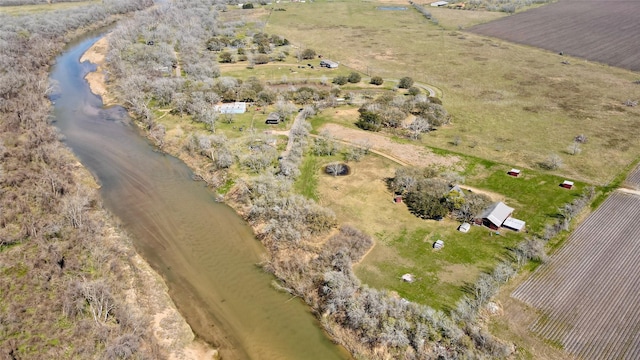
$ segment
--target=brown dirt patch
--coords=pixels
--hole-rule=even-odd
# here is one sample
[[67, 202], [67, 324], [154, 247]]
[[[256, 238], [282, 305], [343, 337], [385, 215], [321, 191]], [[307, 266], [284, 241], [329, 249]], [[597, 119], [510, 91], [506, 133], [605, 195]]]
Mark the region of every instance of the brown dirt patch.
[[473, 267], [463, 264], [450, 264], [443, 267], [441, 272], [438, 273], [438, 276], [441, 281], [457, 285], [463, 285], [466, 283], [474, 283], [478, 275], [477, 268]]
[[101, 97], [105, 106], [114, 104], [114, 100], [113, 97], [109, 96], [106, 85], [105, 75], [103, 71], [103, 67], [108, 49], [108, 37], [106, 36], [99, 40], [83, 54], [80, 60], [81, 62], [88, 61], [97, 65], [96, 71], [88, 73], [85, 78], [89, 84], [92, 93]]
[[437, 155], [422, 146], [398, 143], [394, 142], [386, 136], [370, 132], [354, 129], [347, 128], [336, 124], [326, 124], [319, 130], [328, 132], [337, 139], [354, 144], [359, 144], [366, 143], [370, 144], [372, 149], [390, 155], [391, 158], [396, 158], [409, 165], [416, 166], [437, 165], [435, 166], [453, 167], [461, 160], [457, 157], [453, 156], [443, 156]]
[[491, 36], [511, 41], [600, 62], [636, 71], [640, 70], [640, 53], [637, 40], [640, 35], [640, 27], [636, 26], [640, 13], [640, 3], [633, 1], [559, 1], [557, 2], [474, 27], [471, 31], [479, 34]]

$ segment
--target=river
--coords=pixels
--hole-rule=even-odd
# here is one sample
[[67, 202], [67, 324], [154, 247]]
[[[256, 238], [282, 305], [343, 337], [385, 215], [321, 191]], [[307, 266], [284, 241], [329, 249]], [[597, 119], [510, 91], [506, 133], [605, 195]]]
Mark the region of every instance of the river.
[[180, 160], [158, 151], [141, 136], [121, 106], [104, 108], [101, 99], [91, 93], [83, 76], [94, 67], [89, 63], [79, 63], [80, 56], [101, 36], [93, 34], [69, 46], [57, 60], [50, 77], [59, 85], [59, 94], [54, 97], [55, 124], [64, 136], [65, 142], [99, 181], [105, 206], [121, 220], [125, 229], [133, 238], [136, 249], [166, 281], [172, 298], [198, 337], [220, 347], [222, 358], [257, 359], [347, 359], [348, 354], [330, 341], [304, 303], [274, 289], [271, 284], [274, 278], [257, 267], [264, 250], [248, 225], [228, 205], [214, 202], [214, 194], [201, 183], [193, 181], [191, 171]]

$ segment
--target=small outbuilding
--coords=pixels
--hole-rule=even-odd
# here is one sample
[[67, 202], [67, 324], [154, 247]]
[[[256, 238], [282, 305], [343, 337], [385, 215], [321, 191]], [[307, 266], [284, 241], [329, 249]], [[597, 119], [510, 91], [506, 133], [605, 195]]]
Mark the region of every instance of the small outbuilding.
[[514, 177], [519, 177], [521, 174], [521, 170], [513, 168], [507, 172], [508, 175]]
[[339, 66], [339, 64], [340, 63], [329, 60], [324, 60], [324, 59], [320, 61], [320, 66], [332, 69], [340, 67]]
[[464, 222], [466, 223], [461, 224], [458, 228], [459, 231], [465, 233], [466, 233], [470, 230], [471, 226], [471, 224]]
[[394, 203], [401, 203], [403, 202], [403, 198], [402, 195], [400, 195], [396, 194], [394, 197]]
[[574, 182], [566, 180], [560, 185], [560, 186], [567, 189], [572, 189], [574, 185]]
[[267, 116], [265, 123], [268, 124], [279, 124], [281, 120], [279, 113], [273, 112]]
[[411, 283], [415, 281], [415, 276], [412, 274], [407, 273], [407, 274], [402, 275], [401, 279], [406, 282]]
[[526, 222], [512, 217], [508, 217], [504, 222], [502, 226], [502, 227], [519, 232], [520, 231], [525, 227]]
[[437, 240], [435, 243], [434, 241], [433, 248], [437, 250], [443, 248], [444, 246], [444, 242], [441, 240]]
[[431, 2], [430, 6], [435, 7], [440, 7], [445, 6], [449, 4], [449, 2], [445, 1], [437, 1], [432, 3]]

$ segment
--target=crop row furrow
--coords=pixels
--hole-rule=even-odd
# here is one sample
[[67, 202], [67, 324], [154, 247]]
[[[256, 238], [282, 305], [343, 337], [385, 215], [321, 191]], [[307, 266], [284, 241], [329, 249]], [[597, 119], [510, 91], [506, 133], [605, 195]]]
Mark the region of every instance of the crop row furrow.
[[[635, 276], [637, 266], [640, 262], [640, 207], [640, 196], [614, 192], [601, 207], [579, 226], [563, 248], [512, 293], [513, 297], [542, 310], [543, 316], [538, 317], [528, 328], [543, 338], [561, 343], [567, 352], [583, 359], [636, 359], [640, 353], [640, 277]], [[637, 174], [640, 178], [640, 167]]]

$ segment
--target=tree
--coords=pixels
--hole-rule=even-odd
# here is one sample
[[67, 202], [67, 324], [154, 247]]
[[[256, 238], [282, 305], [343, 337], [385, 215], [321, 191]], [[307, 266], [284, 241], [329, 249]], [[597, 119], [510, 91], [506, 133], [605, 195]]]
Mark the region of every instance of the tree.
[[379, 114], [371, 111], [364, 110], [360, 112], [360, 115], [358, 120], [355, 125], [361, 128], [361, 129], [373, 131], [379, 131], [382, 126], [382, 120]]
[[253, 9], [254, 7], [253, 3], [246, 3], [242, 5], [242, 9]]
[[570, 155], [578, 155], [582, 150], [579, 142], [574, 141], [568, 146], [567, 151]]
[[343, 85], [347, 84], [348, 80], [349, 79], [345, 76], [337, 76], [333, 78], [332, 83], [336, 84], [337, 85]]
[[377, 86], [382, 85], [384, 81], [382, 77], [378, 76], [373, 76], [370, 81], [370, 84], [377, 85]]
[[409, 89], [414, 84], [414, 80], [410, 77], [404, 77], [399, 80], [399, 82], [398, 87], [404, 89]]
[[411, 86], [407, 91], [408, 94], [414, 96], [415, 96], [421, 93], [421, 91], [418, 87], [414, 86]]
[[431, 130], [431, 126], [428, 121], [428, 120], [422, 117], [416, 117], [414, 121], [407, 127], [410, 132], [410, 137], [413, 139], [419, 139], [422, 133], [426, 133]]
[[316, 52], [312, 49], [306, 48], [308, 49], [303, 50], [300, 55], [302, 59], [307, 59], [305, 60], [314, 59], [316, 56]]
[[221, 53], [220, 54], [219, 56], [221, 64], [222, 63], [230, 63], [234, 62], [233, 55], [229, 52], [225, 51]]
[[351, 83], [359, 83], [361, 80], [361, 76], [359, 73], [355, 72], [351, 72], [348, 77], [348, 82]]
[[337, 162], [333, 162], [326, 166], [326, 172], [334, 176], [338, 176], [342, 171], [343, 167], [343, 164]]
[[549, 170], [555, 170], [561, 167], [563, 163], [562, 158], [558, 155], [554, 153], [550, 154], [548, 158], [544, 161], [539, 164], [542, 168]]
[[448, 214], [448, 210], [441, 201], [441, 199], [424, 191], [415, 191], [407, 194], [405, 201], [410, 211], [417, 216], [424, 219], [438, 219], [442, 218]]

